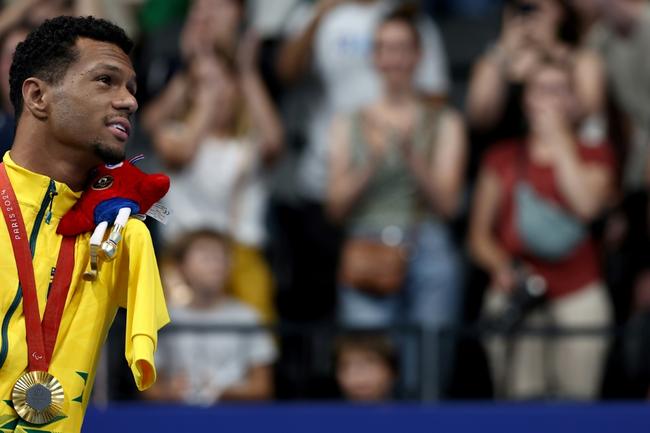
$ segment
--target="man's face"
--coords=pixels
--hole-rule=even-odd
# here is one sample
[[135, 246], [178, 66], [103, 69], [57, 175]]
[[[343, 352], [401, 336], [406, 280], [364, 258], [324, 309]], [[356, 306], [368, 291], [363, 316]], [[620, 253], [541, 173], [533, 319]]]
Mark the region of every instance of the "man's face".
[[77, 151], [89, 151], [103, 163], [116, 163], [124, 159], [126, 143], [131, 132], [130, 116], [137, 110], [138, 105], [134, 95], [136, 90], [135, 73], [129, 58], [118, 46], [81, 37], [76, 44], [79, 54], [77, 61], [70, 65], [63, 79], [57, 84], [51, 87], [51, 97], [48, 108], [48, 122], [53, 139]]

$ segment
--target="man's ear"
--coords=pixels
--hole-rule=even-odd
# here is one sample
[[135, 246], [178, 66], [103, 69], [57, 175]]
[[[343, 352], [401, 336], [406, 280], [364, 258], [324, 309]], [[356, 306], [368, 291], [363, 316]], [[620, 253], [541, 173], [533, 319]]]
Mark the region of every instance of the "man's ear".
[[23, 82], [22, 91], [24, 109], [30, 111], [33, 116], [41, 120], [45, 120], [48, 116], [48, 105], [50, 97], [50, 86], [44, 81], [34, 77], [30, 77]]

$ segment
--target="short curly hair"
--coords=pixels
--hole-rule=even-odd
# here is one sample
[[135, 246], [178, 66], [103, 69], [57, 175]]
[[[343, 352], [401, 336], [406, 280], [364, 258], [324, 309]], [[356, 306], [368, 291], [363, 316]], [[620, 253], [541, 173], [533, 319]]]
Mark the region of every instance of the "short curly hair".
[[62, 80], [69, 66], [78, 59], [79, 53], [75, 45], [78, 38], [87, 38], [98, 41], [112, 43], [129, 55], [133, 47], [133, 42], [121, 28], [108, 21], [91, 17], [81, 17], [61, 16], [46, 21], [30, 33], [25, 40], [17, 45], [10, 70], [10, 98], [14, 107], [16, 120], [20, 118], [23, 107], [22, 86], [25, 80], [31, 77], [36, 77], [43, 80], [49, 84], [57, 84]]

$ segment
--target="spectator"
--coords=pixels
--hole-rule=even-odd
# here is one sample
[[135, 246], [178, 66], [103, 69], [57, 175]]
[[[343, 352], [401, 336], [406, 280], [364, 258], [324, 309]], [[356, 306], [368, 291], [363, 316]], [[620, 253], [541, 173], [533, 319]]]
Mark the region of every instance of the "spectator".
[[234, 238], [233, 255], [234, 261], [232, 289], [234, 295], [256, 307], [267, 321], [274, 317], [272, 302], [272, 279], [262, 251], [266, 236], [264, 221], [267, 193], [265, 166], [281, 152], [283, 146], [281, 125], [256, 68], [258, 39], [251, 33], [242, 43], [238, 53], [237, 64], [226, 54], [219, 51], [200, 51], [192, 58], [187, 72], [176, 75], [164, 92], [146, 108], [143, 121], [151, 135], [154, 146], [164, 164], [170, 169], [171, 187], [165, 202], [181, 216], [170, 222], [162, 231], [163, 237], [168, 240], [185, 231], [201, 227], [208, 227], [229, 233]]
[[[328, 133], [335, 113], [349, 113], [377, 99], [381, 92], [380, 82], [372, 65], [372, 42], [375, 29], [381, 18], [393, 8], [397, 2], [390, 0], [321, 0], [316, 3], [302, 2], [302, 7], [296, 8], [289, 21], [288, 30], [289, 36], [280, 50], [277, 66], [279, 78], [296, 91], [284, 100], [286, 110], [294, 110], [286, 117], [288, 131], [299, 149], [295, 165], [291, 169], [288, 191], [282, 191], [283, 206], [279, 225], [286, 228], [282, 235], [291, 242], [290, 261], [288, 268], [293, 270], [288, 278], [296, 289], [290, 297], [300, 311], [309, 311], [305, 316], [310, 320], [317, 316], [329, 317], [333, 309], [334, 279], [340, 246], [340, 232], [326, 219], [324, 211], [328, 180]], [[417, 77], [417, 88], [430, 95], [440, 95], [446, 92], [448, 82], [445, 57], [437, 29], [431, 20], [421, 16], [418, 20], [419, 29], [422, 33], [423, 60], [419, 66]], [[330, 305], [329, 311], [324, 311], [323, 305]]]
[[627, 196], [622, 207], [627, 224], [622, 243], [619, 261], [616, 267], [625, 281], [621, 286], [629, 290], [630, 296], [622, 302], [625, 314], [622, 316], [625, 332], [618, 336], [610, 357], [604, 391], [608, 397], [611, 396], [636, 399], [641, 398], [650, 398], [650, 340], [650, 252], [647, 247], [650, 243], [650, 201], [648, 193], [638, 193]]
[[[298, 80], [313, 68], [325, 87], [323, 97], [309, 103], [316, 104], [316, 110], [308, 125], [308, 150], [299, 175], [308, 197], [321, 202], [325, 197], [327, 181], [327, 132], [334, 113], [353, 111], [378, 98], [381, 89], [379, 80], [372, 66], [371, 48], [374, 31], [381, 18], [391, 9], [391, 1], [361, 0], [320, 0], [310, 14], [300, 9], [295, 14], [312, 15], [310, 19], [303, 21], [303, 29], [287, 41], [281, 53], [278, 68], [279, 75], [288, 83]], [[418, 71], [418, 87], [430, 94], [443, 94], [447, 89], [446, 65], [439, 34], [431, 21], [421, 18], [420, 22], [423, 34], [423, 60]]]
[[530, 72], [534, 71], [543, 57], [552, 57], [560, 59], [572, 59], [573, 66], [571, 71], [581, 120], [590, 120], [585, 124], [584, 135], [597, 142], [605, 136], [606, 129], [602, 120], [605, 92], [605, 79], [602, 61], [595, 52], [578, 47], [579, 40], [577, 15], [567, 0], [507, 0], [504, 10], [501, 36], [479, 60], [474, 68], [470, 82], [467, 99], [467, 109], [470, 126], [483, 134], [488, 134], [491, 141], [520, 136], [524, 130], [525, 120], [520, 104], [522, 83]]
[[144, 101], [154, 98], [165, 88], [173, 76], [193, 59], [198, 52], [215, 47], [231, 56], [235, 56], [240, 39], [246, 10], [244, 0], [192, 0], [186, 16], [182, 15], [168, 23], [161, 23], [158, 27], [150, 22], [159, 19], [158, 14], [165, 15], [165, 12], [173, 14], [184, 5], [169, 1], [161, 2], [153, 2], [144, 9], [143, 24], [145, 30], [138, 68], [142, 80], [139, 84], [139, 98]]
[[650, 398], [650, 283], [650, 269], [646, 268], [637, 276], [634, 292], [633, 313], [626, 325], [626, 333], [623, 344], [623, 355], [626, 378], [632, 389], [634, 398], [643, 397]]
[[[463, 184], [466, 145], [462, 120], [456, 112], [442, 104], [432, 104], [424, 99], [413, 84], [414, 73], [422, 55], [420, 37], [413, 16], [399, 10], [385, 17], [376, 30], [374, 60], [385, 89], [378, 101], [350, 114], [341, 114], [334, 122], [331, 135], [330, 180], [327, 203], [328, 215], [344, 227], [345, 237], [340, 262], [338, 316], [345, 325], [357, 327], [383, 327], [401, 323], [415, 324], [431, 330], [439, 330], [456, 325], [459, 318], [461, 293], [460, 262], [447, 222], [458, 211]], [[443, 378], [448, 376], [451, 366], [451, 348], [444, 346], [439, 367]], [[412, 357], [406, 344], [403, 354], [405, 365], [411, 365]], [[446, 388], [446, 382], [435, 385], [440, 393]]]
[[[262, 331], [250, 331], [216, 330], [206, 333], [199, 333], [181, 329], [175, 332], [160, 335], [157, 357], [159, 372], [158, 383], [148, 396], [154, 399], [204, 405], [210, 405], [218, 401], [235, 400], [261, 400], [270, 398], [273, 393], [272, 364], [276, 357], [276, 350], [270, 334]], [[186, 285], [184, 289], [189, 295], [186, 306], [174, 306], [169, 310], [175, 326], [212, 326], [216, 327], [255, 326], [260, 324], [259, 316], [249, 307], [226, 294], [225, 290], [230, 270], [230, 243], [224, 235], [210, 230], [196, 230], [182, 235], [177, 242], [168, 250], [171, 261], [167, 263], [163, 283], [167, 292], [178, 290], [178, 284]], [[171, 277], [170, 266], [175, 267], [176, 275]]]
[[638, 60], [645, 57], [645, 45], [650, 43], [650, 6], [644, 1], [574, 0], [581, 9], [583, 14], [593, 21], [585, 38], [585, 43], [601, 54], [607, 70], [610, 113], [609, 119], [610, 131], [620, 165], [618, 175], [621, 193], [604, 226], [603, 248], [607, 265], [607, 281], [613, 300], [617, 324], [624, 324], [630, 317], [636, 264], [646, 259], [647, 244], [643, 244], [645, 230], [643, 223], [639, 224], [645, 203], [645, 195], [650, 183], [650, 159], [648, 149], [650, 137], [650, 112], [643, 89], [649, 88], [650, 81], [647, 77], [650, 72], [650, 68], [646, 62]]
[[[596, 248], [587, 228], [588, 223], [601, 213], [612, 192], [614, 182], [611, 151], [605, 143], [586, 145], [575, 138], [576, 117], [573, 105], [572, 71], [566, 64], [552, 59], [544, 59], [526, 79], [523, 103], [530, 130], [525, 138], [506, 142], [492, 148], [484, 160], [475, 195], [470, 227], [470, 248], [477, 262], [491, 274], [492, 281], [484, 306], [487, 315], [501, 314], [505, 311], [518, 283], [513, 266], [514, 261], [522, 262], [529, 273], [538, 275], [546, 288], [546, 305], [526, 319], [527, 324], [546, 324], [561, 327], [604, 327], [611, 323], [610, 305], [602, 279]], [[607, 343], [603, 337], [547, 339], [515, 338], [512, 348], [512, 364], [508, 371], [511, 380], [497, 384], [500, 395], [518, 398], [530, 398], [548, 394], [551, 387], [562, 398], [595, 399], [599, 386]], [[505, 375], [503, 341], [497, 339], [488, 345], [495, 379]]]
[[[331, 172], [327, 205], [330, 216], [344, 225], [347, 239], [343, 249], [341, 268], [340, 315], [345, 324], [365, 326], [387, 326], [401, 320], [434, 327], [456, 325], [461, 287], [458, 257], [445, 221], [454, 216], [459, 208], [463, 181], [466, 145], [462, 120], [457, 112], [444, 105], [431, 105], [424, 101], [413, 84], [413, 76], [422, 55], [420, 37], [413, 17], [398, 10], [384, 19], [376, 30], [374, 60], [385, 89], [379, 100], [349, 115], [344, 114], [335, 120], [331, 135]], [[386, 273], [385, 277], [393, 282], [386, 287], [379, 281], [367, 284], [361, 280], [358, 266], [368, 267], [367, 271], [376, 276]], [[401, 257], [400, 245], [408, 247], [408, 259]]]
[[379, 402], [390, 400], [394, 397], [396, 379], [399, 373], [397, 352], [387, 337], [377, 334], [360, 333], [347, 335], [340, 338], [336, 345], [336, 376], [339, 387], [345, 399], [352, 402], [364, 403]]
[[22, 0], [10, 2], [11, 4], [2, 9], [2, 13], [0, 13], [0, 34], [19, 23], [24, 22], [30, 27], [35, 27], [39, 25], [44, 21], [48, 19], [63, 15], [86, 16], [91, 15], [97, 17], [103, 17], [103, 10], [100, 0]]
[[19, 24], [11, 28], [7, 29], [5, 33], [0, 36], [0, 136], [0, 154], [3, 155], [11, 146], [14, 138], [15, 128], [14, 110], [9, 95], [9, 71], [12, 61], [14, 51], [19, 42], [23, 41], [31, 29], [25, 25]]
[[239, 42], [240, 33], [245, 11], [245, 3], [240, 0], [194, 0], [192, 7], [184, 24], [180, 42], [182, 55], [186, 59], [190, 58], [196, 52], [206, 47], [213, 46], [230, 54], [234, 54]]
[[610, 282], [615, 287], [614, 298], [618, 322], [622, 324], [629, 319], [630, 314], [634, 312], [631, 308], [634, 304], [635, 289], [637, 277], [650, 266], [650, 256], [648, 248], [650, 241], [650, 223], [648, 219], [648, 193], [644, 190], [627, 195], [621, 203], [619, 212], [610, 219], [606, 240], [609, 254]]
[[28, 17], [29, 13], [33, 11], [38, 4], [43, 2], [40, 0], [27, 0], [15, 2], [7, 6], [0, 7], [1, 12], [0, 15], [0, 34], [5, 34], [10, 29], [21, 23]]
[[593, 28], [589, 36], [589, 44], [601, 54], [604, 60], [614, 100], [630, 119], [631, 131], [623, 174], [624, 187], [629, 191], [647, 188], [650, 184], [650, 159], [648, 150], [650, 139], [650, 106], [648, 102], [647, 91], [650, 87], [650, 66], [647, 62], [638, 60], [645, 58], [650, 40], [650, 5], [645, 0], [604, 0], [595, 2], [600, 20]]

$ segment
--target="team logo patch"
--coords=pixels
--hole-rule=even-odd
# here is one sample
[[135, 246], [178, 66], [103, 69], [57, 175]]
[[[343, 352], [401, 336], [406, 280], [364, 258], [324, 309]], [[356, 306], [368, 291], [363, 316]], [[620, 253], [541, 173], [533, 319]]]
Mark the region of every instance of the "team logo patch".
[[92, 187], [92, 189], [97, 190], [103, 190], [109, 188], [113, 183], [113, 177], [110, 175], [105, 175], [96, 180]]

